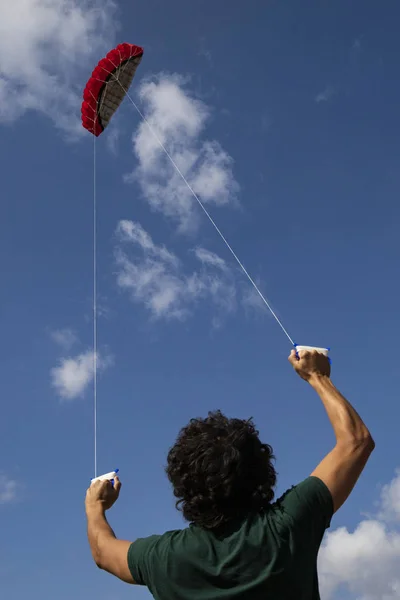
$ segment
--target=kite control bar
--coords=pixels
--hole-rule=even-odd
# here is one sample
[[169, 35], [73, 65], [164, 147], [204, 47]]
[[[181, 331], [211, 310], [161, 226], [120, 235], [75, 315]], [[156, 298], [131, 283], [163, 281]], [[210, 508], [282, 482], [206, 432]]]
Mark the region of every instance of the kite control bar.
[[326, 348], [309, 346], [300, 345], [294, 344], [294, 345], [297, 357], [299, 351], [316, 351], [322, 354], [327, 357], [330, 363], [331, 363], [331, 359], [329, 358], [329, 354], [330, 348]]
[[107, 480], [111, 482], [112, 485], [114, 485], [114, 480], [117, 475], [120, 469], [116, 469], [116, 470], [99, 476], [92, 479], [91, 482], [91, 486], [94, 482], [99, 481], [103, 481]]
[[328, 356], [328, 355], [330, 348], [324, 348], [309, 346], [299, 345], [295, 344], [296, 352], [299, 351], [316, 351], [326, 356]]

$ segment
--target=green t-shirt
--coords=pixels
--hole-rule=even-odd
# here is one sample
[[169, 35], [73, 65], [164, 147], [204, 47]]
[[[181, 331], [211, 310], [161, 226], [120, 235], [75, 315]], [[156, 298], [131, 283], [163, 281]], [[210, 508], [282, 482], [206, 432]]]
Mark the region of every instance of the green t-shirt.
[[146, 585], [156, 600], [242, 600], [319, 600], [317, 569], [317, 555], [325, 530], [329, 526], [333, 513], [333, 504], [330, 492], [319, 478], [310, 477], [293, 487], [261, 514], [251, 515], [239, 523], [230, 525], [223, 533], [214, 533], [193, 525], [183, 529], [139, 539], [132, 543], [128, 552], [128, 562], [131, 573], [137, 585]]

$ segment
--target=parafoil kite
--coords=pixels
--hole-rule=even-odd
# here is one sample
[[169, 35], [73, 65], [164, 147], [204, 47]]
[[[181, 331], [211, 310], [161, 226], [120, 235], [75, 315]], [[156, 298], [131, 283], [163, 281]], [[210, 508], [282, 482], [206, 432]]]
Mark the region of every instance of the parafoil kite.
[[97, 64], [84, 90], [81, 111], [83, 127], [93, 134], [98, 137], [105, 129], [124, 98], [132, 82], [143, 55], [143, 48], [129, 43], [122, 43], [112, 50]]

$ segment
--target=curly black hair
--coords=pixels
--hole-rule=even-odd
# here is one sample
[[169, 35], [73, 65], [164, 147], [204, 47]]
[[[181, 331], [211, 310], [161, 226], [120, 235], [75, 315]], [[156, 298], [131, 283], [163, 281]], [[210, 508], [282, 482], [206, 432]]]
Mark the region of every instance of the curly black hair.
[[262, 443], [251, 419], [245, 420], [234, 418], [229, 419], [220, 411], [208, 412], [208, 417], [192, 419], [186, 427], [182, 428], [174, 445], [168, 453], [166, 472], [173, 487], [177, 510], [181, 510], [186, 520], [209, 530], [216, 529], [225, 524], [254, 512], [260, 512], [268, 506], [274, 497], [273, 489], [276, 483], [276, 472], [272, 463], [274, 459], [273, 451], [270, 445]]

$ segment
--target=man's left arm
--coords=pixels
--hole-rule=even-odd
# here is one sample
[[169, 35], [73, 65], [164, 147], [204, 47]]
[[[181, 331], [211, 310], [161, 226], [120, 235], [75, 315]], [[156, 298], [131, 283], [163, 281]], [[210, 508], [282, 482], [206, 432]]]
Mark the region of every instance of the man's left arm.
[[128, 551], [132, 543], [124, 540], [117, 539], [112, 529], [106, 519], [104, 506], [99, 502], [91, 504], [86, 508], [87, 522], [87, 530], [89, 543], [94, 561], [99, 568], [117, 577], [123, 581], [130, 584], [135, 584], [128, 565]]

